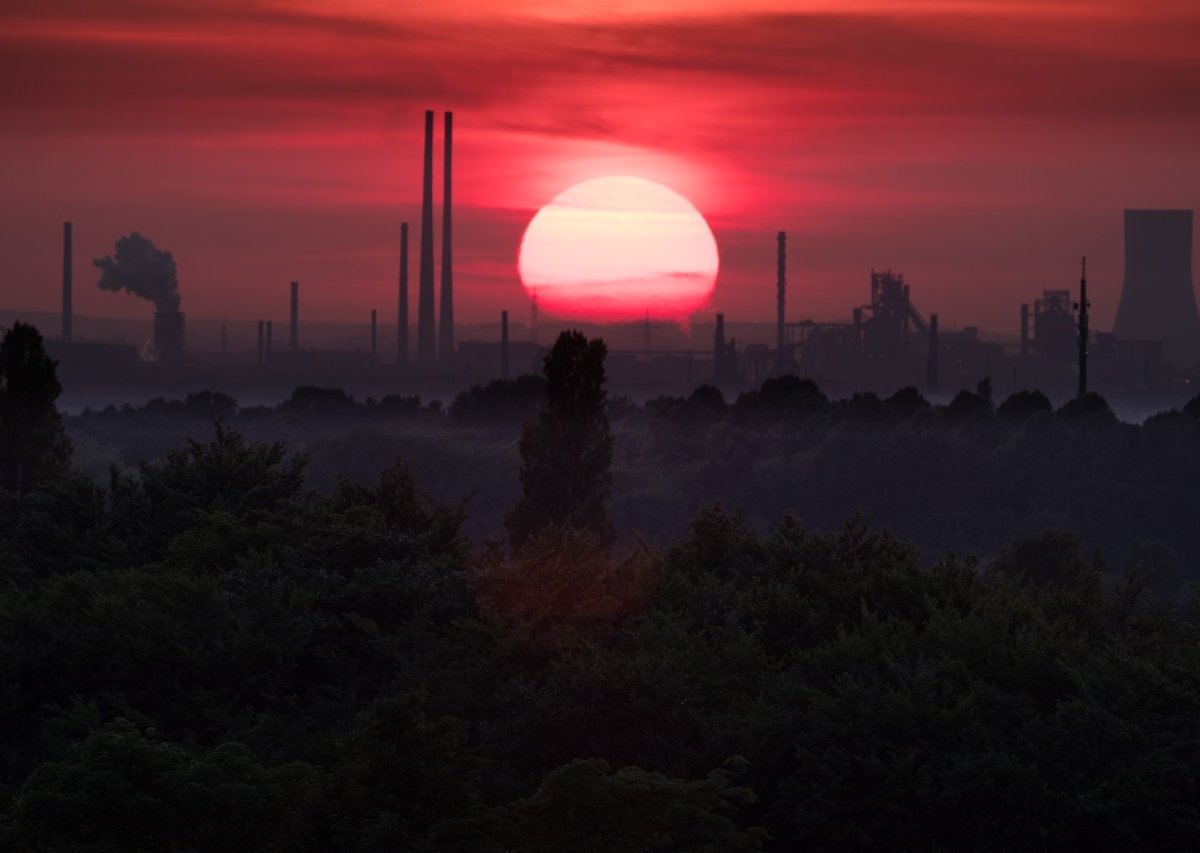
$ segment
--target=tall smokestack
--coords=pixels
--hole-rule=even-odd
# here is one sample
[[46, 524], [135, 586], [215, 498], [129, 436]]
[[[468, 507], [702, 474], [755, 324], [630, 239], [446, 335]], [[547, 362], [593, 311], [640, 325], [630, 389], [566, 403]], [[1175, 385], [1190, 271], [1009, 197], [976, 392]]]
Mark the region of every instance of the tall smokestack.
[[298, 328], [299, 306], [299, 283], [293, 280], [290, 284], [290, 323], [289, 346], [290, 352], [295, 353], [298, 351]]
[[1086, 256], [1081, 261], [1081, 277], [1080, 288], [1078, 341], [1079, 375], [1078, 396], [1081, 398], [1086, 396], [1088, 388], [1088, 363], [1089, 323], [1088, 311], [1089, 305], [1087, 295]]
[[1192, 278], [1193, 210], [1125, 210], [1124, 215], [1125, 259], [1124, 282], [1114, 328], [1116, 337], [1127, 340], [1162, 340], [1167, 356], [1175, 360], [1193, 361], [1200, 356], [1200, 324]]
[[780, 231], [777, 236], [777, 365], [781, 374], [785, 366], [785, 356], [784, 352], [785, 340], [785, 307], [786, 285], [786, 232]]
[[371, 362], [373, 366], [376, 363], [377, 359], [377, 310], [372, 308], [371, 313], [370, 335], [371, 349]]
[[67, 343], [71, 343], [73, 338], [72, 273], [72, 225], [69, 221], [63, 223], [63, 262], [62, 285], [61, 330], [62, 340]]
[[434, 111], [426, 111], [425, 122], [422, 219], [419, 267], [419, 292], [417, 358], [420, 363], [427, 366], [436, 360], [435, 336], [433, 248], [433, 133]]
[[408, 279], [409, 265], [408, 252], [409, 228], [408, 223], [401, 223], [398, 312], [397, 323], [397, 364], [407, 364], [409, 360], [409, 308]]
[[929, 390], [937, 390], [939, 382], [939, 325], [938, 314], [930, 314], [929, 325], [929, 347], [926, 382]]
[[451, 196], [452, 174], [452, 134], [453, 114], [448, 110], [444, 116], [443, 211], [441, 276], [439, 350], [441, 360], [446, 363], [453, 360], [455, 351], [454, 338], [453, 286], [452, 263], [452, 209]]
[[509, 323], [508, 310], [501, 311], [501, 378], [507, 381], [509, 374]]
[[725, 374], [725, 366], [724, 362], [726, 345], [725, 344], [724, 313], [717, 313], [715, 322], [713, 358], [714, 364], [714, 377], [717, 382], [722, 381]]
[[1020, 354], [1022, 358], [1027, 358], [1029, 351], [1029, 304], [1022, 304], [1020, 307]]

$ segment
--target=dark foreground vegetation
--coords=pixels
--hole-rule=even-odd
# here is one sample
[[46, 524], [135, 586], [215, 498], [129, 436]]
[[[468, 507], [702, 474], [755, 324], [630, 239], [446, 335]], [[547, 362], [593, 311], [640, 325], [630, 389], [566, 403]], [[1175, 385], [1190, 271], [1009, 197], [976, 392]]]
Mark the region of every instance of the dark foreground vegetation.
[[74, 467], [52, 399], [22, 391], [41, 342], [8, 338], [0, 356], [0, 473], [13, 476], [0, 487], [0, 849], [43, 851], [415, 850], [468, 851], [971, 849], [1191, 849], [1200, 833], [1200, 624], [1169, 547], [1142, 541], [1119, 566], [1105, 564], [1072, 533], [1019, 536], [985, 563], [924, 552], [856, 517], [824, 533], [782, 516], [766, 530], [717, 505], [697, 510], [682, 534], [666, 547], [614, 547], [604, 456], [613, 454], [600, 380], [589, 391], [577, 380], [594, 369], [593, 343], [576, 340], [564, 385], [538, 389], [543, 413], [523, 430], [515, 499], [502, 509], [508, 541], [473, 542], [462, 535], [466, 507], [427, 498], [399, 459], [371, 480], [311, 489], [307, 458], [223, 425], [99, 486]]

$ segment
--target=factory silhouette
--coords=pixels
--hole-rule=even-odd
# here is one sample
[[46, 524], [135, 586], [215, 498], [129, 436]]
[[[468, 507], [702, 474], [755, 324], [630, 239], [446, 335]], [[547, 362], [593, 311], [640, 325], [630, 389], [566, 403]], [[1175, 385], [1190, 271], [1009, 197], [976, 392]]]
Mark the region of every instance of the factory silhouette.
[[[690, 339], [655, 345], [667, 333], [650, 322], [610, 338], [609, 373], [615, 388], [637, 393], [674, 392], [707, 383], [728, 389], [746, 388], [773, 376], [795, 374], [811, 377], [829, 389], [887, 391], [912, 385], [933, 393], [972, 386], [986, 377], [1002, 389], [1036, 388], [1061, 397], [1096, 390], [1112, 394], [1169, 393], [1188, 389], [1200, 361], [1200, 329], [1191, 266], [1194, 218], [1191, 210], [1125, 210], [1125, 279], [1113, 330], [1093, 332], [1089, 323], [1085, 258], [1077, 291], [1053, 288], [1019, 307], [1016, 342], [984, 339], [976, 327], [947, 331], [936, 312], [921, 314], [903, 274], [889, 269], [870, 271], [868, 299], [841, 322], [787, 319], [787, 236], [778, 232], [774, 343], [738, 343], [723, 312], [712, 323], [695, 322]], [[291, 281], [287, 348], [276, 347], [273, 320], [258, 320], [254, 350], [232, 352], [224, 324], [216, 351], [189, 351], [173, 257], [136, 232], [120, 239], [113, 257], [95, 260], [103, 290], [125, 290], [155, 303], [150, 344], [140, 347], [78, 340], [74, 332], [72, 224], [64, 223], [61, 339], [48, 341], [66, 387], [175, 393], [202, 387], [254, 388], [283, 394], [298, 384], [363, 385], [401, 381], [424, 393], [452, 393], [465, 385], [539, 370], [536, 299], [524, 340], [513, 340], [506, 310], [484, 340], [457, 340], [454, 307], [452, 187], [453, 113], [444, 113], [440, 287], [436, 286], [434, 232], [434, 111], [425, 112], [415, 348], [410, 340], [409, 223], [400, 223], [395, 353], [381, 359], [377, 309], [370, 311], [369, 346], [365, 351], [305, 348], [300, 281]]]

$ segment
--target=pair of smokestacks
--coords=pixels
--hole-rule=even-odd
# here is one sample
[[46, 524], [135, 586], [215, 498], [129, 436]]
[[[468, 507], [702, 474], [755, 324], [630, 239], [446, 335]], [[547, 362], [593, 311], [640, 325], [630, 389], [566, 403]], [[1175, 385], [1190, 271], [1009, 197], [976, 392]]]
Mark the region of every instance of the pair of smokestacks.
[[[447, 110], [444, 115], [444, 142], [440, 324], [435, 316], [433, 216], [433, 154], [434, 110], [425, 113], [422, 214], [420, 243], [417, 345], [417, 362], [423, 365], [431, 365], [438, 361], [447, 363], [453, 360], [455, 349], [454, 340], [453, 278], [452, 265], [452, 136], [453, 114]], [[402, 223], [401, 235], [397, 360], [405, 364], [409, 358], [408, 279], [408, 223]]]

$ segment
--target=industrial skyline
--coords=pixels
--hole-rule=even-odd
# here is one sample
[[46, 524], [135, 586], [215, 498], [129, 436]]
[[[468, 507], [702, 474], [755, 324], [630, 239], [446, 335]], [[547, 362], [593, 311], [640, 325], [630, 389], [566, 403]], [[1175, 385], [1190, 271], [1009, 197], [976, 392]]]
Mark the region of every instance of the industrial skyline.
[[[661, 182], [691, 199], [711, 223], [721, 250], [721, 270], [709, 312], [768, 319], [773, 315], [771, 234], [787, 229], [798, 274], [791, 301], [798, 315], [832, 319], [858, 290], [862, 268], [894, 266], [921, 280], [924, 302], [985, 331], [1007, 328], [1011, 302], [1074, 275], [1075, 255], [1090, 257], [1094, 322], [1112, 326], [1121, 282], [1121, 225], [1110, 213], [1127, 208], [1195, 209], [1194, 152], [1200, 143], [1200, 59], [1192, 49], [1200, 13], [1186, 4], [1097, 2], [956, 4], [700, 3], [604, 4], [587, 16], [574, 7], [516, 3], [504, 15], [455, 0], [421, 12], [387, 12], [377, 4], [301, 4], [285, 12], [277, 4], [177, 1], [148, 19], [132, 4], [51, 0], [2, 11], [0, 71], [23, 84], [4, 90], [0, 155], [10, 164], [0, 250], [13, 261], [0, 286], [0, 305], [54, 311], [56, 228], [69, 218], [81, 257], [96, 257], [122, 232], [147, 231], [183, 259], [191, 316], [257, 319], [278, 305], [276, 282], [300, 279], [312, 315], [351, 320], [392, 301], [397, 226], [421, 223], [421, 109], [456, 110], [454, 320], [477, 324], [506, 309], [524, 314], [514, 261], [522, 230], [538, 207], [574, 182], [604, 174], [636, 174]], [[80, 289], [78, 310], [100, 316], [125, 313], [125, 306]]]
[[[1200, 377], [1200, 329], [1190, 257], [1194, 216], [1191, 210], [1125, 210], [1125, 278], [1115, 331], [1091, 325], [1087, 257], [1082, 258], [1078, 289], [1045, 289], [1040, 299], [1019, 304], [1019, 336], [997, 339], [972, 326], [941, 325], [937, 311], [925, 316], [916, 306], [912, 288], [901, 271], [871, 269], [868, 301], [851, 308], [849, 318], [819, 321], [788, 316], [788, 232], [776, 233], [774, 345], [743, 337], [726, 339], [726, 316], [717, 312], [708, 344], [697, 345], [695, 329], [681, 347], [659, 344], [648, 313], [640, 343], [610, 341], [614, 378], [650, 387], [687, 389], [706, 382], [735, 389], [787, 374], [819, 378], [843, 389], [880, 391], [918, 385], [929, 393], [997, 377], [1005, 388], [1032, 388], [1084, 397], [1094, 375], [1103, 389], [1124, 393], [1176, 393]], [[253, 358], [259, 376], [284, 384], [340, 375], [353, 381], [385, 375], [392, 381], [427, 379], [474, 381], [498, 378], [535, 370], [541, 357], [532, 313], [525, 340], [513, 342], [505, 309], [494, 332], [456, 342], [453, 292], [446, 286], [454, 260], [449, 240], [443, 241], [439, 332], [434, 336], [433, 287], [425, 288], [419, 298], [417, 338], [428, 349], [412, 361], [406, 342], [411, 330], [399, 319], [408, 316], [407, 226], [401, 225], [394, 356], [381, 357], [378, 308], [370, 309], [368, 349], [301, 347], [301, 283], [289, 282], [289, 344], [284, 352], [274, 350], [272, 319], [259, 320]], [[55, 352], [70, 383], [87, 374], [97, 381], [125, 384], [145, 371], [133, 371], [135, 361], [149, 362], [160, 380], [177, 381], [209, 364], [220, 368], [209, 381], [237, 382], [246, 360], [230, 350], [227, 324], [221, 322], [219, 360], [214, 364], [210, 349], [187, 354], [182, 298], [172, 254], [136, 232], [117, 241], [114, 255], [92, 261], [101, 270], [100, 289], [130, 292], [154, 302], [153, 332], [141, 351], [92, 339], [77, 342], [74, 333], [73, 223], [63, 223], [61, 316]], [[427, 150], [432, 151], [432, 114], [426, 114]], [[432, 279], [432, 263], [422, 264], [423, 280]], [[431, 157], [424, 163], [424, 177], [432, 179]], [[446, 179], [443, 192], [449, 199], [453, 183]], [[444, 157], [453, 156], [447, 135]], [[422, 219], [433, 218], [428, 203]]]

